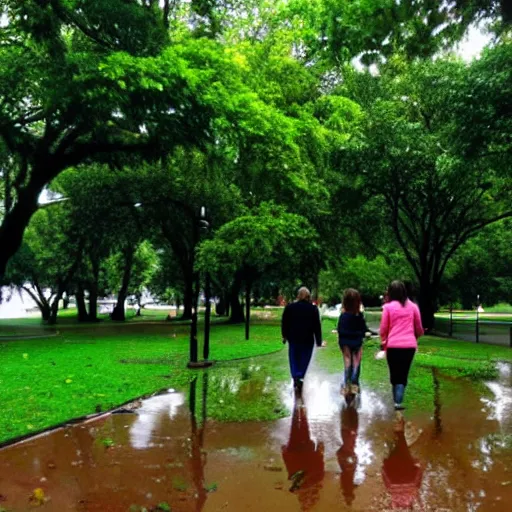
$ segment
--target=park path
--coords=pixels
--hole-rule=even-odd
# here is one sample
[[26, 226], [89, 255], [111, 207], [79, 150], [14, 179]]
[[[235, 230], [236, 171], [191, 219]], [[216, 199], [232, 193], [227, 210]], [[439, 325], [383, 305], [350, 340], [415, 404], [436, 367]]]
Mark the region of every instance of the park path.
[[[175, 511], [322, 511], [343, 510], [362, 511], [404, 509], [441, 511], [486, 510], [508, 511], [512, 493], [512, 451], [509, 443], [512, 431], [510, 367], [502, 366], [500, 382], [489, 383], [489, 390], [483, 397], [464, 383], [450, 385], [450, 396], [445, 396], [441, 380], [439, 396], [430, 413], [406, 418], [411, 422], [404, 435], [395, 433], [393, 417], [388, 398], [364, 388], [358, 402], [348, 408], [340, 395], [338, 377], [325, 374], [314, 362], [307, 377], [302, 400], [296, 400], [289, 385], [281, 390], [281, 399], [291, 412], [289, 418], [268, 422], [223, 423], [207, 419], [212, 381], [207, 372], [199, 373], [186, 392], [172, 391], [143, 401], [136, 413], [114, 414], [91, 422], [60, 429], [50, 434], [0, 450], [0, 507], [14, 512], [27, 510], [39, 500], [44, 511], [125, 512], [129, 510], [165, 510], [165, 502]], [[233, 393], [240, 393], [242, 383], [230, 382]], [[240, 407], [250, 397], [240, 394]]]

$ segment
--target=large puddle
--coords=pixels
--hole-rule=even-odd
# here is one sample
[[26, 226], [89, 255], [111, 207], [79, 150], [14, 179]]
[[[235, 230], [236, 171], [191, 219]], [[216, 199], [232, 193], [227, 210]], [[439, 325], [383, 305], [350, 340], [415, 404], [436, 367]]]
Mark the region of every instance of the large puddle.
[[[186, 393], [172, 391], [145, 401], [135, 413], [114, 414], [95, 421], [63, 429], [0, 451], [0, 510], [27, 511], [38, 505], [45, 511], [112, 511], [167, 510], [166, 504], [174, 511], [329, 511], [338, 510], [369, 511], [402, 510], [445, 511], [509, 511], [512, 498], [512, 400], [510, 367], [502, 366], [500, 381], [487, 384], [487, 391], [481, 395], [466, 383], [440, 381], [430, 414], [408, 418], [404, 432], [395, 432], [394, 416], [387, 398], [363, 389], [360, 399], [348, 407], [340, 396], [337, 378], [313, 368], [306, 382], [303, 400], [295, 400], [290, 386], [282, 390], [282, 400], [292, 413], [289, 418], [270, 422], [222, 423], [208, 419], [209, 393], [217, 382], [207, 373], [199, 374]], [[452, 394], [465, 396], [463, 402], [450, 400]], [[240, 387], [234, 383], [226, 392], [238, 393]]]

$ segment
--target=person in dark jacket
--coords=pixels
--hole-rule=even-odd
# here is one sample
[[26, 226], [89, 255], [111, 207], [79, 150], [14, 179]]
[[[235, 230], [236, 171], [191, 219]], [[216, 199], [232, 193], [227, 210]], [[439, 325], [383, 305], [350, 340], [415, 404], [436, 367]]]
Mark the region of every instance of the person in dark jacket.
[[344, 381], [342, 391], [345, 396], [349, 394], [354, 395], [359, 392], [359, 386], [360, 368], [362, 356], [362, 345], [366, 332], [371, 332], [367, 325], [363, 315], [360, 311], [361, 307], [361, 298], [359, 292], [354, 289], [347, 289], [344, 293], [342, 305], [343, 309], [339, 319], [337, 328], [339, 345], [343, 355], [344, 365]]
[[285, 308], [282, 319], [282, 333], [283, 343], [289, 342], [289, 360], [291, 373], [296, 390], [300, 392], [302, 390], [303, 382], [307, 369], [311, 359], [315, 342], [318, 347], [325, 346], [322, 342], [322, 335], [319, 309], [311, 303], [311, 296], [310, 292], [307, 288], [303, 287], [299, 289], [296, 302], [290, 304]]

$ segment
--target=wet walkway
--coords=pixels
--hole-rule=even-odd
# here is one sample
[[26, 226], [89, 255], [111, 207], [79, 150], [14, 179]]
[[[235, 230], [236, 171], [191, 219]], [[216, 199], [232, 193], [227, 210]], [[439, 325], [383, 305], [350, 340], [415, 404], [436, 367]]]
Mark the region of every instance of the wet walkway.
[[173, 391], [144, 401], [136, 413], [114, 414], [92, 422], [59, 430], [53, 433], [0, 451], [0, 509], [16, 512], [30, 510], [38, 504], [43, 511], [76, 511], [121, 512], [147, 510], [200, 511], [373, 511], [398, 510], [451, 511], [509, 511], [512, 495], [512, 381], [510, 366], [502, 366], [500, 382], [488, 383], [486, 392], [474, 389], [465, 382], [449, 383], [450, 395], [465, 397], [455, 401], [444, 393], [441, 378], [431, 412], [410, 418], [403, 434], [394, 432], [394, 417], [388, 398], [364, 389], [359, 400], [348, 407], [340, 396], [338, 377], [326, 374], [313, 365], [306, 381], [303, 400], [295, 400], [290, 386], [282, 390], [282, 400], [292, 413], [290, 417], [271, 422], [223, 423], [207, 419], [212, 386], [219, 384], [209, 372], [199, 373], [185, 393]]

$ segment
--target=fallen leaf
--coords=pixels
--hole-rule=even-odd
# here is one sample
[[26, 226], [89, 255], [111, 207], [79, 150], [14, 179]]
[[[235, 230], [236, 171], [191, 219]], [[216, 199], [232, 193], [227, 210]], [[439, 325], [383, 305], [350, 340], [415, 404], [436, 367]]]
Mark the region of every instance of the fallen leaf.
[[44, 490], [41, 488], [36, 488], [31, 495], [29, 500], [32, 505], [37, 506], [43, 505], [47, 500], [45, 496]]
[[282, 467], [270, 465], [265, 465], [264, 468], [264, 470], [274, 472], [280, 472], [284, 469]]
[[299, 470], [289, 479], [292, 480], [292, 484], [289, 491], [293, 492], [298, 489], [299, 489], [302, 484], [303, 483], [305, 474], [303, 470]]

